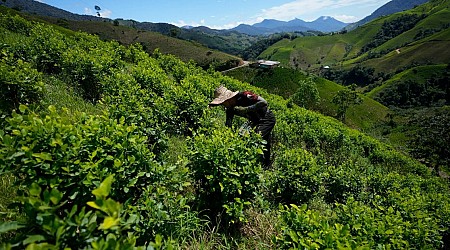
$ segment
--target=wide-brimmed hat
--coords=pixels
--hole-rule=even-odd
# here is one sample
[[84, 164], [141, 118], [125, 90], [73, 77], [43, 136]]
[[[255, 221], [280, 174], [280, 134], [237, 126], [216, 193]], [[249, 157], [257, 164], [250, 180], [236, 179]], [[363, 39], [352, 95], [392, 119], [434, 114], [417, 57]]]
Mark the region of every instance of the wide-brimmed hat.
[[226, 101], [227, 100], [232, 98], [238, 94], [240, 92], [238, 91], [234, 92], [229, 90], [225, 87], [223, 86], [219, 86], [221, 87], [216, 88], [214, 94], [215, 99], [213, 99], [210, 103], [210, 105], [219, 105]]

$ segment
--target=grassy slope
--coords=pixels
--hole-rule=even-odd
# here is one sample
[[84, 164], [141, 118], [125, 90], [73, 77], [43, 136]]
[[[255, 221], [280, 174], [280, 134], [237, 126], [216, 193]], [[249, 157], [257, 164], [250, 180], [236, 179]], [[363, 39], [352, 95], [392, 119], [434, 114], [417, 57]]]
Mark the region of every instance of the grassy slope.
[[[290, 42], [286, 40], [281, 41], [269, 48], [261, 54], [261, 58], [268, 58], [281, 61], [285, 65], [292, 66], [320, 74], [319, 68], [328, 64], [333, 68], [349, 68], [357, 64], [372, 67], [378, 72], [392, 73], [413, 65], [435, 64], [441, 66], [433, 67], [421, 67], [415, 68], [423, 82], [427, 77], [431, 77], [433, 73], [428, 71], [439, 70], [445, 64], [450, 63], [450, 53], [442, 53], [447, 50], [450, 43], [450, 28], [445, 28], [449, 21], [450, 15], [449, 11], [450, 1], [432, 1], [432, 3], [425, 4], [408, 11], [376, 19], [369, 23], [345, 34], [338, 34], [319, 37], [302, 37]], [[380, 29], [385, 21], [394, 20], [404, 14], [424, 14], [428, 14], [425, 18], [418, 22], [414, 28], [405, 32], [374, 49], [373, 52], [387, 53], [378, 58], [368, 58], [368, 53], [360, 54], [361, 49], [370, 42]], [[361, 105], [349, 109], [346, 123], [354, 127], [368, 127], [362, 124], [366, 118], [375, 122], [384, 120], [389, 109], [376, 102], [366, 101]], [[324, 100], [329, 100], [337, 90], [333, 89], [330, 84], [322, 84], [318, 83], [320, 94]], [[322, 113], [331, 114], [336, 109], [329, 103], [324, 103], [320, 106], [323, 108]], [[418, 40], [414, 38], [422, 32], [428, 32], [432, 29], [435, 33]], [[381, 86], [371, 92], [367, 97], [372, 97], [376, 92], [380, 91], [385, 87]], [[401, 75], [387, 82], [388, 85], [398, 80]], [[401, 53], [395, 52], [398, 47]], [[372, 102], [373, 106], [365, 105]]]
[[259, 56], [262, 58], [266, 58], [272, 60], [279, 60], [283, 65], [288, 66], [296, 64], [298, 68], [307, 69], [309, 66], [315, 68], [322, 64], [325, 65], [331, 65], [337, 63], [345, 53], [345, 49], [347, 44], [346, 40], [342, 40], [342, 35], [334, 35], [336, 36], [313, 37], [308, 37], [298, 38], [292, 41], [285, 39], [277, 43], [270, 47]]
[[[448, 16], [450, 13], [449, 9], [443, 9], [438, 11], [432, 15], [424, 19], [417, 23], [417, 24], [413, 29], [409, 30], [390, 40], [373, 50], [376, 51], [380, 51], [391, 50], [402, 47], [405, 44], [414, 43], [416, 39], [414, 39], [418, 32], [423, 31], [429, 29], [437, 29], [447, 24], [448, 22]], [[416, 9], [415, 11], [405, 12], [406, 13], [415, 14], [419, 15], [422, 13]], [[393, 15], [390, 19], [399, 16], [397, 15]]]
[[[388, 108], [376, 101], [372, 99], [367, 97], [361, 96], [363, 101], [361, 104], [352, 106], [347, 110], [345, 122], [348, 126], [353, 128], [365, 130], [369, 130], [380, 123], [386, 121], [389, 110]], [[319, 92], [321, 98], [321, 102], [319, 106], [321, 113], [334, 116], [337, 108], [331, 101], [333, 97], [340, 90], [344, 88], [340, 85], [325, 79], [318, 79], [316, 82]]]
[[393, 51], [380, 58], [377, 58], [366, 61], [363, 65], [374, 67], [376, 71], [387, 72], [395, 72], [413, 64], [441, 64], [450, 62], [450, 54], [442, 52], [447, 50], [450, 43], [450, 27], [449, 29], [444, 30], [429, 37], [400, 48], [400, 53]]

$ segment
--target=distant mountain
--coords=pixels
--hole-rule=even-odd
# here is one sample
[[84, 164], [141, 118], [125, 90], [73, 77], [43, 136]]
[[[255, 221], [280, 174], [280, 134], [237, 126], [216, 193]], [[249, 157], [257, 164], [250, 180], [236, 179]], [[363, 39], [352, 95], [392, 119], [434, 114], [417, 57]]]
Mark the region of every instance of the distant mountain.
[[271, 19], [266, 19], [259, 23], [252, 25], [246, 25], [242, 24], [232, 29], [239, 32], [250, 35], [267, 35], [282, 32], [298, 32], [312, 30], [326, 32], [338, 31], [342, 29], [348, 25], [348, 24], [339, 21], [331, 17], [323, 16], [311, 22], [307, 22], [300, 19], [294, 19], [290, 21], [282, 21]]
[[267, 34], [271, 34], [272, 32], [271, 30], [267, 28], [263, 28], [255, 27], [251, 25], [245, 24], [240, 24], [240, 25], [236, 27], [231, 29], [231, 30], [239, 32], [245, 34], [253, 36], [255, 36]]
[[347, 30], [351, 30], [359, 26], [361, 26], [379, 17], [388, 15], [407, 10], [414, 8], [416, 6], [420, 5], [429, 1], [430, 0], [392, 0], [379, 8], [376, 10], [370, 15], [361, 20], [346, 27]]
[[338, 31], [342, 29], [346, 26], [348, 25], [348, 23], [344, 23], [333, 18], [328, 16], [322, 16], [315, 20], [315, 21], [308, 23], [308, 26], [310, 29], [325, 32], [329, 32]]
[[272, 19], [266, 19], [262, 21], [262, 22], [254, 24], [253, 27], [260, 28], [274, 29], [279, 27], [287, 25], [286, 24], [286, 22]]
[[[208, 27], [204, 26], [199, 26], [197, 27], [193, 27], [191, 30], [193, 31], [200, 32], [211, 35], [225, 36], [229, 36], [235, 34], [239, 35], [239, 33], [235, 31], [229, 30], [222, 30], [212, 29]], [[240, 35], [242, 35], [241, 33]]]
[[307, 22], [297, 18], [294, 19], [290, 21], [288, 21], [286, 26], [292, 27], [296, 27], [300, 26], [307, 27], [310, 23]]
[[32, 0], [8, 0], [4, 1], [0, 1], [0, 5], [1, 5], [27, 13], [43, 16], [58, 18], [62, 18], [70, 20], [79, 21], [101, 21], [106, 19], [104, 18], [98, 17], [90, 15], [82, 15], [74, 14], [70, 12], [36, 1]]

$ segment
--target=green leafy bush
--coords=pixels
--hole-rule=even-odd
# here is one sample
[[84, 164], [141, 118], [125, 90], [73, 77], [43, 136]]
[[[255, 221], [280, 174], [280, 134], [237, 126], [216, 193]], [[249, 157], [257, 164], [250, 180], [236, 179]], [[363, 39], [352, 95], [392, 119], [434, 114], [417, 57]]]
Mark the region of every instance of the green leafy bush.
[[99, 186], [103, 179], [114, 174], [115, 181], [111, 186], [110, 197], [124, 205], [124, 213], [133, 218], [132, 224], [140, 243], [150, 235], [154, 236], [161, 232], [169, 236], [177, 230], [181, 232], [181, 225], [173, 222], [189, 219], [183, 226], [188, 230], [198, 224], [195, 213], [191, 213], [188, 204], [190, 197], [181, 195], [189, 184], [186, 170], [180, 166], [165, 166], [156, 162], [154, 154], [148, 148], [147, 140], [135, 125], [127, 125], [124, 118], [117, 121], [106, 116], [89, 116], [81, 113], [78, 122], [69, 121], [60, 116], [54, 107], [49, 106], [49, 114], [40, 116], [28, 110], [25, 106], [20, 106], [21, 114], [13, 113], [13, 117], [8, 120], [9, 124], [0, 134], [0, 151], [1, 173], [13, 172], [19, 176], [17, 184], [25, 192], [29, 183], [34, 183], [44, 190], [57, 190], [59, 199], [63, 200], [57, 211], [69, 210], [73, 204], [85, 204], [92, 199], [89, 191]]
[[18, 109], [19, 104], [31, 104], [39, 101], [43, 93], [43, 86], [42, 77], [30, 64], [20, 60], [14, 60], [7, 55], [3, 58], [0, 57], [0, 110], [6, 113], [10, 113], [14, 109]]
[[[5, 232], [24, 228], [28, 229], [24, 235], [11, 243], [3, 243], [1, 248], [8, 249], [19, 247], [29, 249], [128, 249], [149, 249], [145, 246], [160, 250], [163, 246], [171, 248], [173, 241], [169, 240], [163, 241], [162, 235], [155, 235], [154, 242], [147, 240], [145, 245], [137, 246], [137, 238], [133, 225], [135, 218], [124, 213], [123, 205], [110, 198], [108, 198], [114, 178], [110, 175], [102, 181], [98, 187], [91, 192], [96, 198], [79, 208], [79, 205], [71, 203], [67, 205], [63, 198], [63, 194], [55, 188], [42, 189], [38, 184], [32, 183], [29, 188], [29, 192], [22, 197], [25, 212], [30, 219], [26, 225], [15, 222], [4, 223], [1, 227], [1, 231]], [[63, 205], [66, 209], [62, 210]]]
[[117, 120], [124, 119], [125, 124], [136, 126], [147, 138], [147, 145], [158, 158], [167, 147], [166, 131], [170, 129], [171, 114], [175, 108], [169, 103], [164, 102], [160, 105], [160, 98], [156, 97], [147, 89], [141, 88], [134, 78], [131, 75], [120, 72], [116, 72], [110, 76], [103, 79], [102, 84], [106, 87], [104, 88], [105, 96], [102, 101], [109, 107], [110, 117]]
[[[81, 45], [72, 48], [68, 48], [62, 55], [62, 67], [63, 71], [83, 92], [83, 96], [88, 100], [95, 103], [102, 97], [103, 87], [101, 83], [103, 78], [115, 68], [119, 67], [121, 55], [118, 50], [119, 50], [118, 44], [111, 42], [112, 43], [101, 44], [105, 46], [95, 46], [94, 44], [100, 42], [98, 38], [94, 39], [88, 36], [79, 36], [77, 43], [81, 43]], [[88, 48], [83, 48], [84, 45]]]
[[351, 237], [349, 225], [344, 225], [338, 223], [334, 224], [319, 213], [308, 209], [306, 205], [299, 207], [295, 205], [291, 205], [290, 207], [285, 206], [280, 209], [281, 213], [281, 218], [284, 223], [281, 229], [282, 234], [272, 239], [279, 249], [285, 249], [368, 249], [365, 242], [358, 242]]
[[42, 117], [28, 110], [25, 106], [21, 106], [21, 114], [14, 113], [1, 137], [2, 151], [1, 149], [2, 172], [13, 171], [22, 177], [18, 180], [22, 183], [36, 183], [40, 185], [55, 188], [72, 199], [80, 203], [86, 202], [86, 194], [110, 173], [116, 174], [116, 180], [112, 190], [111, 195], [120, 202], [124, 202], [142, 192], [141, 190], [163, 176], [157, 175], [150, 179], [149, 172], [158, 167], [153, 156], [146, 146], [145, 141], [135, 126], [124, 125], [124, 118], [119, 122], [109, 120], [106, 116], [98, 117], [81, 115], [79, 122], [74, 124], [64, 120], [57, 112], [55, 108], [50, 105], [48, 115]]
[[192, 141], [189, 167], [194, 173], [194, 177], [199, 186], [197, 190], [198, 196], [198, 206], [202, 209], [210, 210], [210, 215], [215, 216], [223, 210], [226, 212], [225, 221], [233, 223], [245, 222], [244, 209], [250, 205], [257, 191], [260, 182], [262, 149], [262, 138], [256, 134], [252, 133], [248, 135], [240, 135], [222, 126], [208, 131], [203, 131], [194, 135]]
[[[338, 203], [332, 212], [328, 210], [322, 213], [308, 209], [306, 205], [300, 207], [293, 205], [281, 209], [282, 226], [280, 235], [274, 238], [275, 243], [279, 248], [338, 249], [344, 248], [361, 249], [372, 249], [377, 248], [386, 249], [437, 249], [442, 247], [439, 220], [413, 205], [413, 203], [424, 204], [416, 199], [412, 199], [410, 193], [405, 200], [414, 201], [407, 204], [412, 206], [414, 211], [405, 212], [406, 207], [400, 208], [386, 204], [381, 205], [380, 201], [385, 199], [380, 196], [375, 196], [371, 205], [360, 202], [351, 197], [344, 203]], [[405, 213], [412, 216], [405, 218]], [[398, 193], [398, 197], [403, 195]]]
[[32, 55], [33, 61], [39, 71], [47, 73], [54, 74], [61, 72], [62, 68], [62, 58], [63, 52], [67, 50], [70, 43], [65, 36], [56, 32], [51, 28], [44, 25], [36, 23], [33, 28], [32, 32], [30, 36], [29, 44], [30, 52]]
[[14, 32], [17, 33], [25, 35], [29, 35], [33, 27], [32, 23], [17, 15], [14, 16], [10, 15], [0, 14], [0, 27]]
[[278, 155], [275, 160], [273, 173], [271, 175], [271, 192], [275, 197], [275, 199], [285, 204], [302, 204], [307, 202], [315, 196], [319, 191], [320, 187], [323, 183], [321, 176], [323, 171], [316, 161], [312, 154], [302, 149], [293, 149], [289, 150], [285, 150], [282, 155]]
[[[404, 208], [400, 208], [395, 205], [391, 206], [387, 204], [381, 205], [378, 201], [383, 198], [379, 196], [374, 196], [373, 206], [363, 204], [350, 198], [345, 204], [339, 204], [336, 209], [337, 221], [341, 223], [347, 223], [350, 227], [352, 236], [360, 242], [366, 242], [373, 248], [377, 245], [382, 245], [387, 248], [402, 249], [408, 248], [425, 249], [436, 249], [442, 247], [442, 243], [440, 239], [440, 230], [435, 217], [428, 217], [427, 212], [417, 210], [408, 214], [412, 217], [405, 217]], [[418, 202], [410, 193], [407, 200], [414, 201], [408, 205]]]
[[291, 96], [289, 100], [294, 103], [300, 107], [311, 109], [315, 107], [319, 102], [320, 100], [319, 92], [316, 85], [312, 79], [310, 78], [309, 78], [305, 80], [300, 80], [298, 84], [298, 88], [295, 93]]

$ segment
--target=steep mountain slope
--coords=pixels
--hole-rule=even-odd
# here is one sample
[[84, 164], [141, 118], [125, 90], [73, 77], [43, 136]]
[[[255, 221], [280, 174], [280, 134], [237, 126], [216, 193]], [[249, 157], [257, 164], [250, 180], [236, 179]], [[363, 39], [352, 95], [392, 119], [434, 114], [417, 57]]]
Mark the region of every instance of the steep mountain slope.
[[[374, 98], [389, 107], [393, 107], [385, 118], [390, 121], [386, 124], [381, 124], [370, 133], [404, 151], [413, 154], [431, 167], [435, 168], [446, 167], [449, 160], [448, 154], [442, 148], [441, 138], [446, 143], [447, 137], [438, 135], [445, 133], [450, 115], [445, 107], [450, 101], [448, 67], [450, 60], [448, 49], [450, 45], [450, 1], [433, 0], [413, 9], [376, 19], [352, 31], [327, 36], [301, 37], [294, 40], [286, 39], [279, 41], [261, 54], [260, 58], [280, 61], [286, 66], [317, 74], [344, 85], [356, 84], [358, 91]], [[436, 118], [425, 114], [440, 114]], [[428, 129], [436, 132], [427, 134]], [[330, 90], [321, 93], [334, 92]], [[361, 117], [359, 113], [356, 117]]]
[[379, 101], [385, 105], [399, 108], [422, 107], [433, 107], [446, 105], [450, 105], [450, 64], [445, 65], [428, 65], [415, 67], [404, 71], [395, 75], [383, 84], [370, 91], [367, 95], [369, 97]]
[[430, 0], [392, 0], [379, 8], [376, 10], [370, 15], [355, 23], [351, 24], [346, 27], [347, 30], [351, 30], [363, 25], [379, 17], [384, 16], [411, 9], [415, 7], [424, 3], [428, 2]]

